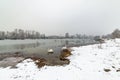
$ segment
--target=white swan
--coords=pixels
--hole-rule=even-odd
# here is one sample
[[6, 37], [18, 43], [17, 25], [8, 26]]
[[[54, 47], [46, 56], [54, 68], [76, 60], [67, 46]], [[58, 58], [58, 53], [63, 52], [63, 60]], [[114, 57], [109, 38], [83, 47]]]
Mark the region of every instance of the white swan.
[[61, 48], [63, 49], [61, 50], [64, 50], [68, 48], [65, 46]]
[[48, 49], [48, 53], [53, 53], [54, 52], [53, 49]]

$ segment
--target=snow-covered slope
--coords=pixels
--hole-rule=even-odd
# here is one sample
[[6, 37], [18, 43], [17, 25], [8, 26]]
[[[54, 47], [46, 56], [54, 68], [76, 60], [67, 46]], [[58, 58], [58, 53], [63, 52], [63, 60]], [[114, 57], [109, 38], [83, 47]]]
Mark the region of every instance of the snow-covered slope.
[[105, 42], [107, 43], [102, 44], [98, 44], [86, 46], [78, 47], [73, 47], [72, 56], [68, 57], [70, 60], [71, 61], [69, 65], [61, 66], [45, 66], [41, 68], [37, 68], [37, 67], [32, 60], [28, 59], [17, 65], [18, 68], [14, 69], [6, 68], [0, 68], [0, 80], [120, 80], [120, 39], [115, 39], [117, 40], [110, 40]]

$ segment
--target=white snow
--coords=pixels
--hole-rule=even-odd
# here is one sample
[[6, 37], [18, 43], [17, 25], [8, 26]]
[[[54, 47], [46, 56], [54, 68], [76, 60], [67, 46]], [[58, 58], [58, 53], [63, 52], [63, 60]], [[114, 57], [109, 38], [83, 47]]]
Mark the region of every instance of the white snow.
[[[30, 59], [25, 60], [17, 65], [18, 68], [12, 69], [10, 67], [6, 68], [0, 68], [0, 80], [120, 80], [120, 72], [116, 72], [120, 67], [120, 39], [115, 39], [117, 40], [109, 40], [105, 42], [107, 43], [91, 45], [78, 47], [73, 47], [72, 50], [73, 50], [72, 53], [73, 55], [69, 56], [71, 57], [68, 57], [70, 60], [71, 61], [69, 65], [59, 66], [45, 66], [41, 68], [37, 68], [37, 67], [34, 62]], [[109, 69], [112, 71], [106, 72], [104, 71], [104, 69]]]

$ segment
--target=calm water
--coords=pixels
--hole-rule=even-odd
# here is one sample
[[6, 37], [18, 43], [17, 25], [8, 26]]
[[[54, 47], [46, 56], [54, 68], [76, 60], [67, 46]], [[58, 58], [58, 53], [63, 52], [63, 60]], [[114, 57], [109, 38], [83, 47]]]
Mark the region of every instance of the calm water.
[[0, 40], [0, 53], [7, 52], [23, 51], [27, 53], [36, 53], [43, 54], [47, 53], [47, 50], [51, 48], [56, 52], [53, 53], [58, 53], [61, 49], [62, 47], [66, 45], [70, 47], [85, 45], [97, 43], [93, 40], [87, 39], [39, 39], [33, 40], [27, 39], [25, 40]]

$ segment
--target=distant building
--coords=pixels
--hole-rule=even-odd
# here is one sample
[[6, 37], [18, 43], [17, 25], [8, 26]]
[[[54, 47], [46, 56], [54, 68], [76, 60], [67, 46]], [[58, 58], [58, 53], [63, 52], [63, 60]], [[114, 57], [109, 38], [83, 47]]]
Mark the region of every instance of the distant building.
[[65, 38], [70, 38], [70, 37], [69, 33], [65, 33]]

